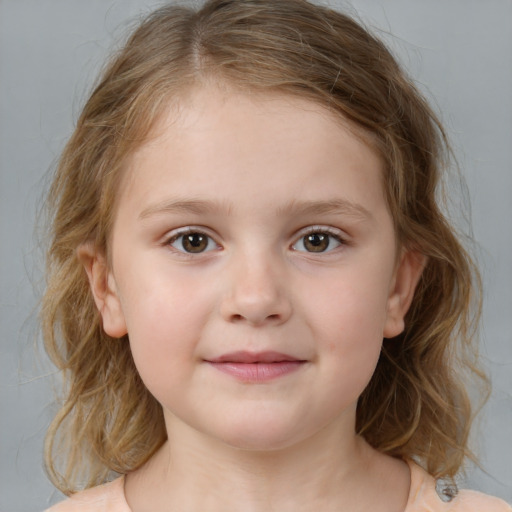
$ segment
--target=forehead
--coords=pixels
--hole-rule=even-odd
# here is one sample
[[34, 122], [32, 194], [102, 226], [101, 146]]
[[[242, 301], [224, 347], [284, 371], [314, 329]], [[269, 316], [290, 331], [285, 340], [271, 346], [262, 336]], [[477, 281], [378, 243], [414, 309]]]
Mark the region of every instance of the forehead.
[[[245, 127], [245, 132], [253, 126], [257, 129], [262, 125], [254, 122], [270, 115], [279, 116], [284, 124], [288, 121], [289, 125], [305, 121], [312, 127], [308, 131], [321, 134], [323, 130], [332, 132], [332, 127], [336, 126], [359, 140], [364, 146], [369, 146], [378, 153], [379, 147], [372, 133], [348, 119], [332, 104], [323, 104], [320, 99], [277, 89], [242, 88], [225, 81], [212, 79], [211, 83], [200, 85], [191, 85], [188, 89], [180, 91], [167, 103], [167, 107], [157, 116], [147, 139], [147, 143], [138, 149], [150, 148], [151, 144], [165, 139], [175, 125], [184, 133], [193, 128], [200, 128], [198, 121], [213, 121], [218, 124], [228, 117], [231, 124], [238, 123], [237, 128]], [[276, 117], [271, 123], [276, 124]]]
[[121, 193], [145, 190], [145, 195], [159, 196], [157, 188], [165, 183], [169, 186], [167, 191], [161, 188], [162, 195], [169, 194], [171, 187], [176, 194], [212, 196], [217, 200], [223, 192], [226, 199], [248, 186], [266, 191], [265, 198], [279, 200], [274, 191], [287, 188], [290, 196], [304, 196], [308, 200], [316, 200], [315, 193], [329, 194], [332, 183], [326, 178], [331, 173], [350, 171], [344, 179], [359, 173], [359, 193], [364, 196], [381, 190], [382, 163], [377, 153], [364, 138], [361, 131], [338, 114], [310, 100], [285, 94], [256, 92], [244, 93], [212, 87], [200, 88], [169, 104], [156, 123], [149, 138], [130, 158], [122, 184]]

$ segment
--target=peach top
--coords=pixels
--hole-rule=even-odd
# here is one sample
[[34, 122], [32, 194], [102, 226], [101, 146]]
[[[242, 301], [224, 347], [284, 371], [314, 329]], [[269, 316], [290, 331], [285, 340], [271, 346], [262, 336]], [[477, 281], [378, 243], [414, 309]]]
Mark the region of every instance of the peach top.
[[[436, 483], [434, 478], [413, 462], [409, 462], [411, 473], [411, 486], [405, 512], [512, 512], [512, 507], [500, 499], [470, 490], [461, 490], [454, 499], [448, 502], [441, 500], [436, 491]], [[120, 477], [112, 482], [80, 492], [50, 508], [45, 512], [131, 512], [124, 495], [124, 478]]]

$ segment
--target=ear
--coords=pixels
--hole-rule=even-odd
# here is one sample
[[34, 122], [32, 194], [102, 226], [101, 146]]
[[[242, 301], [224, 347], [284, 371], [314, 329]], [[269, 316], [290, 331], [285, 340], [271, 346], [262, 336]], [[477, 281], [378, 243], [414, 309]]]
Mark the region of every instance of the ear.
[[126, 325], [114, 278], [104, 255], [90, 243], [80, 245], [77, 251], [77, 256], [83, 265], [88, 277], [91, 290], [97, 307], [101, 315], [104, 330], [110, 337], [119, 338], [127, 334]]
[[396, 269], [387, 303], [387, 315], [383, 333], [384, 338], [392, 338], [403, 332], [405, 326], [404, 321], [405, 316], [412, 302], [415, 290], [427, 261], [427, 257], [419, 252], [409, 251], [404, 249], [400, 258], [399, 264]]

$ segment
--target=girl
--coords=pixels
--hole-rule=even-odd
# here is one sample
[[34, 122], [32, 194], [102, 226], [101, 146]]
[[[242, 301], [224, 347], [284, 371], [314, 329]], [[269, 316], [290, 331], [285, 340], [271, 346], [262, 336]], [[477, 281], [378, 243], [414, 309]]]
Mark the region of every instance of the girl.
[[[474, 267], [435, 202], [447, 145], [444, 132], [434, 115], [383, 45], [349, 17], [301, 0], [210, 0], [197, 12], [184, 7], [166, 6], [149, 15], [109, 65], [85, 107], [61, 159], [48, 200], [53, 226], [48, 258], [48, 285], [42, 312], [47, 350], [66, 377], [66, 399], [47, 436], [47, 469], [56, 486], [72, 497], [51, 511], [339, 511], [511, 511], [505, 502], [470, 491], [457, 491], [452, 481], [469, 453], [467, 445], [471, 413], [462, 378], [468, 372], [480, 377], [473, 356]], [[435, 486], [444, 478], [452, 484]]]

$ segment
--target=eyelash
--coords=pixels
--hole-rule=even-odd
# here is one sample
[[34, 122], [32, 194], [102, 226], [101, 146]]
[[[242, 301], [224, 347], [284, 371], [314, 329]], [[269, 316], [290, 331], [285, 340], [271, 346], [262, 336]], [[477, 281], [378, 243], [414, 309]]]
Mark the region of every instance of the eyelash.
[[[317, 253], [322, 254], [331, 252], [341, 246], [348, 245], [347, 239], [343, 238], [338, 230], [324, 226], [311, 226], [301, 231], [297, 239], [290, 247], [293, 251], [304, 252], [311, 254]], [[220, 247], [211, 236], [206, 233], [202, 228], [196, 228], [192, 226], [178, 231], [167, 238], [164, 243], [165, 246], [171, 246], [178, 253], [188, 256], [204, 254]], [[304, 248], [305, 238], [312, 235], [327, 235], [328, 237], [326, 249], [317, 251], [300, 250], [295, 247], [301, 242]], [[173, 245], [180, 239], [187, 235], [196, 235], [205, 237], [207, 245], [204, 250], [200, 250], [196, 252], [192, 251], [187, 251], [183, 245], [186, 242], [184, 238], [181, 243], [181, 249]], [[334, 248], [330, 248], [333, 239], [337, 245]], [[213, 242], [214, 247], [211, 247]]]
[[[300, 241], [304, 247], [304, 241], [307, 236], [316, 235], [325, 235], [329, 236], [327, 250], [319, 251], [299, 251], [301, 252], [305, 252], [309, 254], [322, 254], [329, 253], [341, 246], [345, 246], [348, 245], [348, 241], [344, 238], [339, 230], [324, 226], [311, 226], [301, 231], [296, 241], [291, 246], [293, 250], [297, 251], [299, 250], [294, 248]], [[332, 245], [331, 240], [334, 240], [338, 245], [333, 248], [328, 248]]]
[[[191, 226], [177, 231], [165, 240], [164, 245], [173, 247], [176, 252], [184, 255], [189, 256], [196, 254], [204, 254], [205, 252], [209, 252], [220, 246], [213, 240], [215, 239], [206, 233], [205, 233], [203, 229]], [[184, 250], [183, 244], [185, 240], [184, 237], [187, 235], [197, 235], [205, 237], [207, 239], [207, 243], [206, 250], [196, 252], [192, 251], [188, 251]], [[180, 238], [183, 238], [181, 245], [183, 250], [173, 246]], [[211, 249], [211, 241], [216, 246]]]

